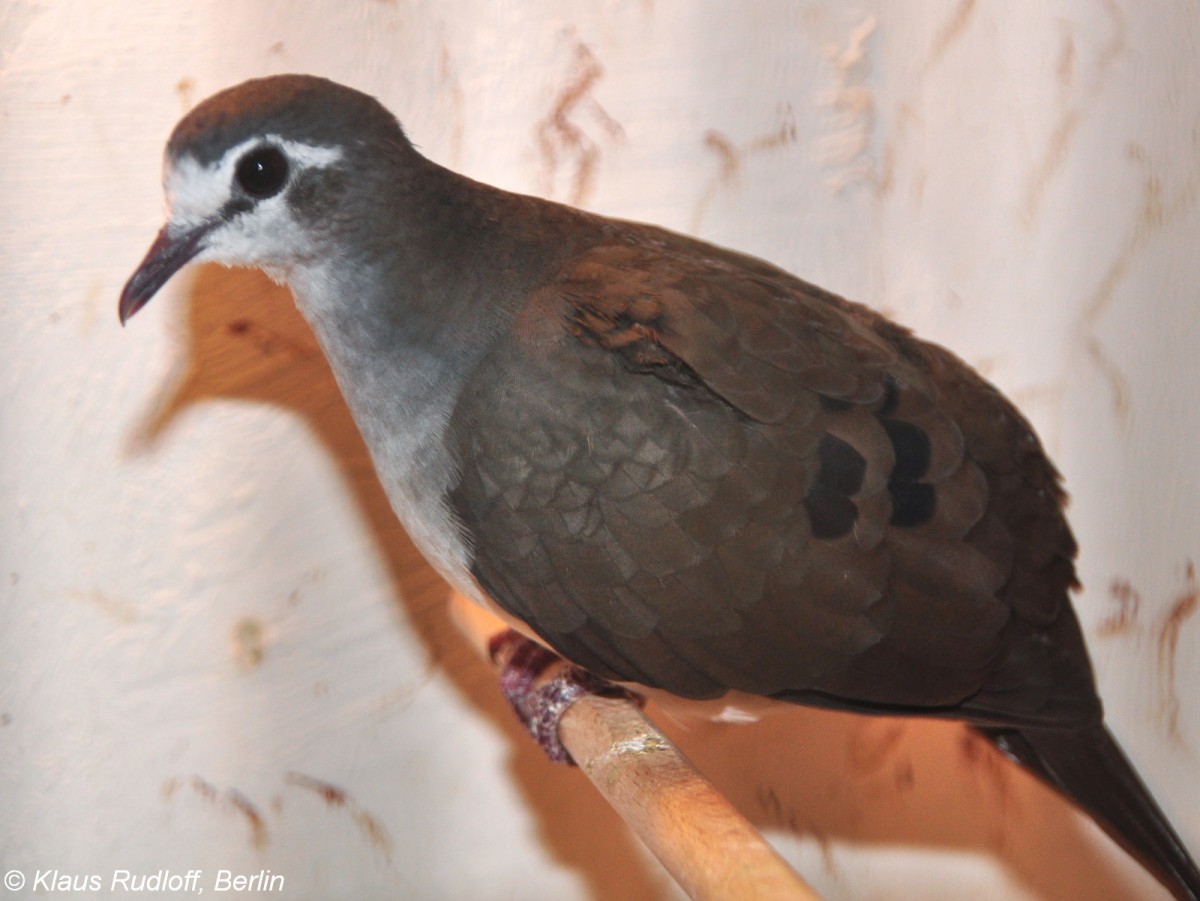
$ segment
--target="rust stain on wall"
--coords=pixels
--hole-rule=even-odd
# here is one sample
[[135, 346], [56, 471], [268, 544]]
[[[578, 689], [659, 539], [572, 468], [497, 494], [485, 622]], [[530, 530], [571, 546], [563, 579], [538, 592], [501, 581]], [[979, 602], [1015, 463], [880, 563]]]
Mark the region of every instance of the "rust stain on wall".
[[875, 185], [877, 196], [883, 197], [889, 195], [895, 186], [895, 171], [901, 148], [907, 143], [910, 128], [920, 121], [920, 108], [925, 92], [925, 80], [942, 63], [948, 52], [966, 32], [973, 18], [977, 5], [977, 0], [962, 0], [936, 32], [911, 92], [897, 107], [894, 126], [883, 150], [879, 173]]
[[438, 89], [448, 97], [451, 109], [450, 158], [452, 165], [456, 166], [461, 163], [465, 132], [465, 97], [458, 71], [449, 46], [443, 38], [439, 48], [437, 70]]
[[966, 33], [977, 8], [977, 0], [962, 0], [943, 24], [932, 44], [925, 61], [922, 72], [928, 72], [937, 66], [947, 53]]
[[1188, 558], [1184, 565], [1184, 585], [1173, 598], [1162, 615], [1155, 617], [1153, 623], [1147, 623], [1142, 613], [1143, 601], [1141, 592], [1126, 578], [1114, 579], [1110, 587], [1110, 595], [1118, 604], [1117, 610], [1097, 626], [1096, 635], [1101, 638], [1128, 637], [1136, 641], [1140, 649], [1146, 647], [1147, 640], [1152, 642], [1156, 670], [1154, 710], [1167, 736], [1177, 744], [1184, 745], [1184, 739], [1180, 725], [1181, 705], [1177, 666], [1178, 650], [1183, 632], [1200, 608], [1200, 583], [1194, 562]]
[[1055, 70], [1056, 78], [1061, 89], [1065, 91], [1069, 89], [1074, 81], [1076, 73], [1078, 51], [1073, 37], [1069, 33], [1062, 36], [1059, 55]]
[[1183, 742], [1179, 726], [1180, 706], [1177, 678], [1177, 657], [1180, 634], [1185, 625], [1195, 614], [1200, 601], [1200, 589], [1194, 564], [1190, 559], [1186, 564], [1185, 587], [1170, 607], [1158, 631], [1157, 640], [1157, 654], [1160, 686], [1161, 708], [1168, 734], [1177, 742]]
[[130, 624], [138, 619], [138, 609], [135, 603], [127, 599], [121, 598], [99, 589], [89, 589], [87, 590], [67, 590], [67, 596], [73, 600], [89, 604], [93, 606], [106, 616], [121, 624]]
[[694, 210], [690, 224], [690, 231], [698, 231], [710, 204], [720, 190], [735, 186], [745, 161], [749, 158], [795, 142], [797, 134], [794, 112], [790, 106], [785, 106], [780, 113], [781, 119], [776, 128], [757, 136], [740, 146], [725, 134], [715, 129], [706, 130], [702, 139], [703, 146], [714, 153], [717, 158], [717, 170], [709, 180]]
[[1111, 637], [1129, 632], [1136, 627], [1141, 604], [1141, 597], [1128, 579], [1118, 577], [1110, 583], [1109, 593], [1119, 607], [1097, 627], [1096, 634], [1101, 637]]
[[261, 620], [253, 616], [247, 616], [238, 620], [231, 631], [231, 652], [234, 660], [243, 671], [255, 670], [261, 664], [265, 656], [266, 640], [266, 629]]
[[703, 144], [705, 148], [713, 151], [719, 159], [719, 166], [716, 178], [721, 184], [729, 184], [735, 177], [740, 167], [741, 162], [739, 153], [733, 142], [724, 134], [714, 129], [710, 129], [703, 135]]
[[[1127, 425], [1131, 412], [1131, 390], [1129, 382], [1098, 334], [1100, 323], [1113, 304], [1118, 291], [1137, 258], [1152, 237], [1182, 214], [1193, 209], [1200, 195], [1200, 166], [1193, 166], [1191, 172], [1178, 186], [1168, 190], [1141, 146], [1131, 142], [1127, 150], [1128, 159], [1142, 172], [1141, 203], [1135, 212], [1128, 236], [1102, 277], [1097, 287], [1085, 304], [1081, 317], [1081, 344], [1090, 360], [1109, 382], [1114, 410], [1119, 422]], [[1192, 160], [1200, 159], [1200, 130], [1192, 134]]]
[[[1060, 102], [1061, 107], [1058, 120], [1051, 132], [1039, 162], [1033, 169], [1020, 210], [1022, 225], [1031, 229], [1038, 216], [1047, 187], [1061, 168], [1075, 139], [1080, 125], [1095, 106], [1109, 80], [1114, 64], [1127, 48], [1127, 26], [1123, 13], [1113, 0], [1108, 0], [1104, 5], [1110, 21], [1111, 34], [1096, 54], [1094, 62], [1095, 74], [1081, 89], [1078, 97], [1073, 104], [1066, 96]], [[1074, 77], [1076, 58], [1076, 49], [1073, 39], [1067, 34], [1056, 68], [1056, 79], [1061, 87], [1066, 87]]]
[[185, 76], [176, 83], [175, 89], [180, 99], [183, 112], [186, 113], [191, 110], [195, 103], [194, 95], [196, 86], [193, 78]]
[[199, 797], [206, 802], [240, 815], [249, 825], [251, 843], [256, 850], [260, 850], [266, 846], [269, 836], [264, 820], [256, 807], [245, 794], [235, 788], [229, 788], [222, 792], [210, 782], [195, 774], [186, 780], [176, 777], [169, 780], [164, 784], [162, 791], [166, 800], [172, 799], [181, 787], [187, 786]]
[[244, 817], [250, 826], [252, 844], [257, 850], [265, 847], [267, 840], [267, 831], [263, 820], [257, 809], [245, 795], [235, 788], [226, 789], [224, 797], [226, 801]]
[[854, 28], [845, 44], [825, 48], [825, 55], [833, 65], [836, 87], [831, 93], [827, 104], [831, 111], [829, 129], [819, 140], [815, 151], [822, 164], [835, 168], [835, 174], [826, 181], [836, 194], [852, 183], [861, 181], [877, 188], [879, 179], [876, 163], [869, 152], [877, 118], [874, 96], [867, 81], [869, 70], [868, 41], [878, 28], [878, 17], [870, 15]]
[[564, 159], [570, 159], [568, 203], [580, 206], [591, 192], [601, 155], [600, 146], [577, 121], [577, 116], [584, 111], [589, 112], [609, 140], [620, 140], [624, 134], [622, 127], [593, 97], [593, 91], [604, 74], [603, 66], [587, 44], [574, 37], [571, 70], [565, 83], [557, 90], [550, 112], [536, 125], [535, 136], [543, 164], [544, 194], [553, 195], [555, 182]]
[[329, 807], [345, 809], [369, 841], [384, 854], [387, 861], [391, 863], [394, 846], [390, 835], [379, 820], [363, 808], [342, 789], [328, 782], [292, 770], [285, 775], [285, 783], [310, 791], [322, 799]]

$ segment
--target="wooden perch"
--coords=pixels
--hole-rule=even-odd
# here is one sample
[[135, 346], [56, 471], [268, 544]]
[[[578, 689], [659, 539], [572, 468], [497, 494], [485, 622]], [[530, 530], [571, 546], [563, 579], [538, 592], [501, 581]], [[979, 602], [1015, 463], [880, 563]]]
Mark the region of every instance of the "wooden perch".
[[[586, 695], [563, 714], [558, 737], [585, 774], [691, 898], [697, 901], [739, 899], [778, 899], [782, 901], [821, 901], [815, 892], [803, 882], [761, 835], [690, 763], [646, 717], [633, 700]], [[505, 623], [458, 595], [451, 602], [455, 620], [483, 654], [493, 636], [509, 629]]]

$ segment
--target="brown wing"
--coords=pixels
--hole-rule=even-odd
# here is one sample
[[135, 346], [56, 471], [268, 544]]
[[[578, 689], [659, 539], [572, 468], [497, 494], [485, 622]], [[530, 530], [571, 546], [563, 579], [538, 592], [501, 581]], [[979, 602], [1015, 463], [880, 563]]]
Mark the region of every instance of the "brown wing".
[[835, 706], [956, 713], [988, 722], [1054, 722], [1097, 715], [1090, 670], [1068, 601], [1074, 551], [1056, 475], [1025, 421], [998, 393], [949, 352], [920, 342], [887, 320], [752, 259], [652, 229], [630, 231], [623, 242], [591, 249], [521, 309], [514, 331], [475, 372], [451, 423], [462, 475], [451, 501], [474, 550], [474, 573], [501, 606], [530, 625], [560, 653], [601, 675], [664, 688], [685, 696], [713, 696], [729, 688]]

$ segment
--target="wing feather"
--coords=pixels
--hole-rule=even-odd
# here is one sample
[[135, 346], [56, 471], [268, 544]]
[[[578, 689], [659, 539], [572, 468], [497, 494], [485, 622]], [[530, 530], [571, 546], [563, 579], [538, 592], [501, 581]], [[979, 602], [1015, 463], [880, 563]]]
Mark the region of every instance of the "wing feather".
[[[1057, 477], [1024, 421], [993, 388], [953, 357], [872, 313], [752, 259], [646, 228], [588, 251], [530, 298], [463, 393], [450, 426], [462, 474], [451, 501], [474, 550], [474, 573], [496, 601], [568, 657], [608, 677], [641, 682], [690, 696], [711, 696], [730, 688], [862, 708], [949, 710], [989, 722], [1090, 715], [1087, 701], [1055, 696], [1052, 675], [1068, 669], [1091, 677], [1081, 644], [1064, 659], [1016, 645], [1038, 641], [1039, 627], [1056, 622], [1073, 581], [1074, 545], [1063, 519]], [[1033, 700], [1010, 685], [1018, 658], [1038, 687]]]

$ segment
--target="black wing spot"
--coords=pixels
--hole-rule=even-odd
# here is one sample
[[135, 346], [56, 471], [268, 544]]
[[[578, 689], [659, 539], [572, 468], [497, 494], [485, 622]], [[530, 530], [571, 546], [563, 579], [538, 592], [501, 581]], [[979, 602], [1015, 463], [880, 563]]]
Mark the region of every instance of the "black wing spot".
[[887, 434], [893, 449], [895, 461], [888, 484], [893, 506], [890, 524], [899, 527], [916, 527], [929, 521], [935, 515], [937, 504], [936, 487], [920, 481], [928, 472], [932, 458], [932, 446], [929, 434], [916, 424], [900, 419], [889, 418], [888, 414], [894, 411], [898, 403], [899, 384], [890, 376], [886, 385], [885, 401], [877, 416]]
[[806, 510], [809, 516], [813, 537], [820, 539], [834, 539], [851, 532], [858, 515], [858, 510], [854, 503], [846, 496], [836, 493], [819, 482], [809, 490], [803, 501]]
[[936, 511], [936, 492], [934, 486], [924, 483], [893, 480], [889, 482], [888, 489], [893, 501], [893, 509], [889, 524], [901, 527], [913, 527], [918, 526], [930, 520]]
[[821, 539], [834, 539], [850, 532], [858, 516], [858, 509], [851, 497], [860, 490], [866, 473], [866, 460], [860, 452], [847, 442], [830, 434], [825, 434], [818, 445], [819, 470], [816, 480], [804, 498], [804, 504], [809, 516], [814, 537]]
[[882, 418], [881, 423], [887, 432], [895, 453], [895, 463], [892, 474], [893, 479], [903, 481], [917, 481], [927, 473], [931, 458], [931, 443], [928, 434], [918, 426], [906, 421]]

